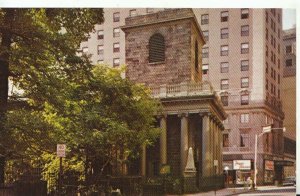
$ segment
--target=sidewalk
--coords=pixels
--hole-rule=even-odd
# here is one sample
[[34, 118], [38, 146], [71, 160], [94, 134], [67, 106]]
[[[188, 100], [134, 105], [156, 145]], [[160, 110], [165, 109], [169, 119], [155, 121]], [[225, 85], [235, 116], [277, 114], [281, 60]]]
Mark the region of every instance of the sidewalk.
[[192, 194], [185, 194], [185, 196], [213, 196], [215, 195], [220, 196], [224, 196], [237, 195], [242, 193], [246, 193], [254, 191], [255, 190], [248, 189], [250, 188], [241, 187], [237, 187], [235, 188], [228, 188], [220, 189], [215, 192], [215, 191], [204, 192]]

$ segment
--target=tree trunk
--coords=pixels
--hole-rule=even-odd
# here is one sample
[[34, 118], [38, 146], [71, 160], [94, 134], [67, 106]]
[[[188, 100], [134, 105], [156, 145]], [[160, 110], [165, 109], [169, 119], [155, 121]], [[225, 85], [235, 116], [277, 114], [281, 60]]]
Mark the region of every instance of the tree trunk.
[[[3, 52], [0, 55], [0, 128], [1, 134], [0, 134], [2, 138], [5, 138], [5, 133], [7, 132], [3, 129], [6, 127], [4, 127], [6, 119], [6, 115], [8, 103], [8, 87], [9, 67], [9, 63], [10, 51], [12, 40], [12, 34], [6, 30], [4, 29], [10, 29], [13, 22], [14, 18], [15, 9], [3, 9], [4, 15], [3, 27], [1, 31], [1, 43], [0, 47]], [[2, 145], [1, 144], [0, 155], [0, 184], [4, 184], [4, 175], [5, 161], [6, 147]]]

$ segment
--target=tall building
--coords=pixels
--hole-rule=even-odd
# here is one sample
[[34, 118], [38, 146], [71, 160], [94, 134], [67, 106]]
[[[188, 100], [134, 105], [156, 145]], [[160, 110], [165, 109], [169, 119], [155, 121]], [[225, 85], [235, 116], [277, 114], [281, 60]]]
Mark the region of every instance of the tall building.
[[[243, 184], [249, 176], [253, 175], [255, 151], [255, 135], [259, 133], [258, 144], [258, 157], [257, 162], [258, 174], [257, 183], [271, 184], [275, 181], [281, 181], [283, 170], [285, 163], [283, 151], [284, 144], [282, 129], [284, 116], [281, 103], [282, 59], [282, 9], [225, 9], [193, 9], [206, 41], [202, 49], [202, 80], [209, 80], [220, 96], [228, 116], [224, 122], [225, 130], [223, 134], [223, 165], [228, 171], [228, 183]], [[105, 24], [95, 26], [95, 33], [91, 33], [90, 38], [81, 44], [82, 52], [92, 53], [92, 62], [97, 63], [105, 63], [117, 66], [125, 63], [125, 35], [119, 28], [125, 24], [125, 18], [157, 12], [165, 9], [140, 9], [104, 9]], [[271, 133], [261, 134], [264, 126], [272, 125]]]
[[[285, 138], [284, 139], [284, 149], [285, 157], [294, 163], [296, 156], [296, 97], [296, 28], [292, 28], [284, 31], [283, 34], [283, 41], [284, 59], [282, 85], [282, 94], [283, 110], [285, 114], [285, 118], [283, 124], [284, 127], [286, 127], [286, 131], [284, 134]], [[295, 176], [295, 164], [290, 167], [286, 167], [284, 173], [285, 176]]]

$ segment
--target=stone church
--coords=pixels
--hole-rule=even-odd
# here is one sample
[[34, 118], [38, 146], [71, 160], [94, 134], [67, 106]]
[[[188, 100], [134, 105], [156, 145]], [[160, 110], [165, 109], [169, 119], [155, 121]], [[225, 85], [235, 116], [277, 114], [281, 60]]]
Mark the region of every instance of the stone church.
[[182, 177], [184, 182], [185, 192], [190, 192], [196, 190], [206, 190], [214, 188], [218, 184], [221, 188], [224, 184], [222, 162], [222, 132], [224, 128], [222, 122], [226, 117], [221, 101], [209, 82], [202, 82], [202, 59], [201, 55], [202, 47], [205, 43], [203, 34], [192, 9], [170, 9], [156, 13], [126, 18], [125, 25], [121, 28], [125, 32], [126, 62], [127, 67], [126, 77], [137, 83], [143, 83], [151, 89], [154, 98], [159, 99], [163, 107], [162, 113], [157, 115], [158, 123], [161, 129], [161, 135], [156, 145], [151, 147], [144, 147], [141, 159], [140, 172], [142, 176], [153, 176], [160, 175], [161, 167], [167, 167], [170, 171], [170, 175]]

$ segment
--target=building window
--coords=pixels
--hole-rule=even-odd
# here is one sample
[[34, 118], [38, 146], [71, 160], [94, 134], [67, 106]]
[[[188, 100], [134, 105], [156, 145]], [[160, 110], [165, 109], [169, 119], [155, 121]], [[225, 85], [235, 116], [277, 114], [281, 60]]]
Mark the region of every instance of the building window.
[[208, 58], [209, 56], [209, 48], [207, 47], [203, 47], [202, 50], [202, 58]]
[[228, 21], [228, 17], [229, 15], [228, 11], [225, 11], [221, 12], [221, 22], [225, 22]]
[[278, 37], [280, 40], [280, 34], [281, 30], [282, 29], [278, 28]]
[[293, 59], [287, 59], [286, 61], [286, 65], [287, 67], [292, 66], [293, 61], [291, 60]]
[[249, 61], [247, 60], [242, 60], [241, 63], [241, 71], [248, 71], [249, 69]]
[[209, 66], [208, 64], [203, 64], [202, 67], [202, 71], [203, 75], [204, 75], [208, 74]]
[[104, 61], [103, 60], [99, 60], [98, 59], [97, 64], [103, 64]]
[[120, 35], [120, 28], [114, 28], [113, 31], [113, 37], [119, 37]]
[[103, 30], [99, 30], [98, 33], [98, 39], [104, 39], [104, 31]]
[[240, 134], [240, 147], [249, 147], [250, 145], [249, 134]]
[[229, 32], [228, 28], [222, 28], [221, 31], [221, 39], [225, 39], [228, 38]]
[[269, 87], [268, 80], [267, 78], [266, 80], [266, 84], [265, 87], [267, 91], [268, 89], [268, 85]]
[[241, 36], [249, 36], [249, 25], [243, 25], [245, 26], [241, 26]]
[[129, 16], [132, 17], [137, 15], [137, 13], [136, 9], [133, 9], [129, 11]]
[[247, 19], [249, 16], [249, 9], [248, 8], [246, 9], [241, 9], [241, 19]]
[[268, 73], [268, 63], [266, 61], [266, 73]]
[[220, 69], [221, 73], [227, 73], [229, 70], [229, 63], [227, 62], [221, 62], [220, 65]]
[[199, 67], [198, 62], [198, 57], [199, 59], [198, 52], [198, 43], [196, 40], [195, 45], [195, 69], [198, 73], [198, 65]]
[[203, 33], [205, 41], [209, 41], [209, 31], [203, 31]]
[[82, 49], [82, 53], [87, 54], [88, 52], [88, 47], [83, 47]]
[[241, 46], [241, 54], [244, 54], [249, 53], [249, 43], [242, 43]]
[[114, 13], [113, 14], [113, 21], [115, 22], [119, 22], [120, 20], [120, 12], [116, 12]]
[[286, 54], [290, 54], [292, 51], [292, 47], [293, 46], [289, 45], [287, 46], [286, 47]]
[[146, 9], [147, 13], [153, 13], [154, 12], [154, 8], [148, 8]]
[[221, 82], [221, 90], [228, 89], [229, 87], [229, 80], [227, 79], [222, 79]]
[[268, 40], [268, 29], [266, 29], [266, 40]]
[[249, 95], [247, 94], [245, 95], [241, 95], [241, 105], [248, 105], [249, 103]]
[[164, 38], [161, 34], [157, 33], [153, 35], [152, 35], [149, 40], [149, 63], [160, 62], [164, 61], [165, 59], [165, 42]]
[[278, 99], [280, 99], [280, 90], [278, 88]]
[[249, 113], [244, 113], [240, 115], [240, 122], [243, 123], [249, 123]]
[[118, 58], [114, 58], [113, 61], [113, 66], [116, 67], [120, 65], [120, 59]]
[[221, 102], [222, 102], [224, 106], [228, 106], [228, 96], [221, 96]]
[[244, 77], [242, 78], [241, 79], [241, 88], [245, 88], [249, 87], [249, 78], [248, 77]]
[[98, 55], [103, 55], [104, 53], [104, 49], [103, 45], [99, 45], [98, 48], [97, 52], [98, 50]]
[[209, 15], [207, 14], [203, 14], [205, 15], [201, 15], [201, 25], [204, 25], [209, 23]]
[[120, 44], [118, 43], [114, 43], [113, 46], [113, 52], [119, 52], [120, 50]]
[[280, 74], [278, 74], [278, 84], [280, 84]]
[[267, 58], [268, 56], [268, 46], [266, 46], [266, 54], [265, 54]]
[[223, 136], [223, 147], [229, 147], [229, 134], [228, 133], [224, 133]]
[[268, 12], [266, 10], [266, 23], [268, 23], [269, 19]]
[[221, 48], [221, 56], [228, 56], [229, 50], [229, 49], [228, 45], [222, 45]]

